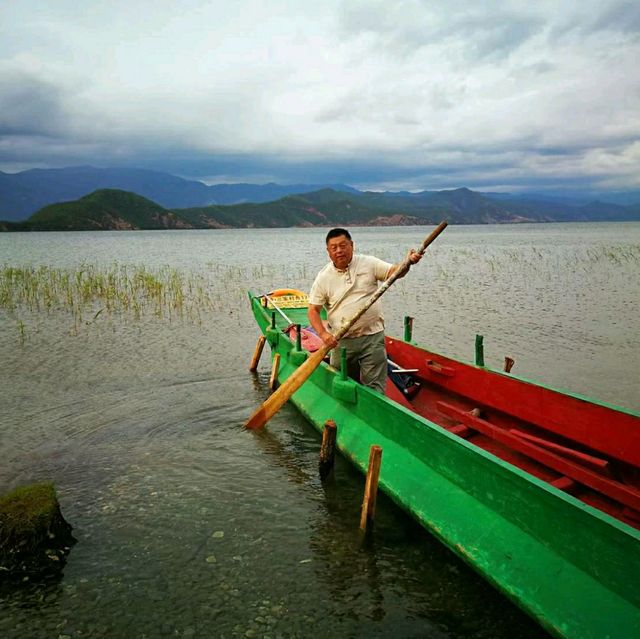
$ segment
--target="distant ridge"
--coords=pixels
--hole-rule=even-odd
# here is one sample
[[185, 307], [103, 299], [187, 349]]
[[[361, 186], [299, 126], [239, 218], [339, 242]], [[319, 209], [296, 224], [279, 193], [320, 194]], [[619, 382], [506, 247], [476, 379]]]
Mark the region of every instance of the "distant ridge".
[[570, 221], [613, 221], [640, 220], [640, 205], [624, 207], [611, 204], [593, 203], [578, 207], [555, 203], [495, 200], [465, 188], [444, 191], [413, 194], [363, 193], [348, 193], [326, 188], [308, 193], [291, 195], [269, 202], [182, 208], [170, 210], [137, 194], [115, 189], [101, 189], [77, 200], [46, 206], [23, 222], [0, 222], [0, 230], [10, 231], [49, 230], [104, 230], [229, 228], [339, 226], [432, 225], [444, 219], [453, 224], [503, 224], [529, 222]]
[[246, 202], [264, 202], [278, 199], [287, 195], [311, 191], [328, 186], [334, 189], [355, 192], [359, 191], [345, 185], [333, 185], [223, 184], [210, 186], [198, 181], [185, 179], [163, 172], [133, 168], [97, 168], [90, 165], [57, 169], [34, 169], [14, 174], [0, 173], [0, 219], [15, 221], [23, 220], [46, 205], [66, 201], [72, 201], [101, 189], [115, 189], [134, 192], [167, 208], [179, 208], [201, 206], [212, 204], [230, 204]]
[[[442, 194], [460, 192], [458, 206], [461, 212], [466, 208], [474, 216], [471, 206], [474, 196], [476, 204], [484, 206], [486, 217], [491, 218], [491, 207], [500, 204], [495, 210], [497, 219], [502, 217], [501, 210], [506, 205], [524, 218], [573, 219], [572, 216], [587, 220], [591, 219], [589, 211], [583, 211], [582, 218], [577, 210], [597, 200], [621, 209], [608, 208], [609, 218], [624, 217], [628, 209], [640, 204], [640, 190], [606, 194], [569, 192], [560, 194], [538, 193], [515, 194], [503, 193], [480, 193], [464, 189], [441, 191], [365, 193], [345, 184], [219, 184], [209, 186], [197, 180], [188, 180], [164, 172], [135, 168], [99, 168], [91, 166], [79, 166], [57, 169], [34, 169], [14, 174], [0, 173], [0, 219], [20, 222], [49, 204], [76, 200], [100, 189], [115, 189], [136, 193], [168, 209], [196, 208], [205, 206], [271, 202], [292, 195], [306, 194], [328, 188], [334, 191], [369, 197], [368, 204], [381, 201], [387, 209], [391, 198], [395, 200], [394, 208], [412, 209], [437, 206], [439, 199], [446, 208], [452, 203]], [[477, 199], [478, 195], [495, 204], [490, 205]]]

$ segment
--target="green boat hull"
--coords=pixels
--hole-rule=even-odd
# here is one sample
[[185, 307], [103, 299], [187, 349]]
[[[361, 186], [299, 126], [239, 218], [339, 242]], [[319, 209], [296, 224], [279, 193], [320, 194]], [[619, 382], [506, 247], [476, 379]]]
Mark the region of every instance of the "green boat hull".
[[[339, 372], [323, 363], [293, 396], [291, 401], [320, 432], [329, 418], [337, 423], [337, 447], [365, 473], [372, 444], [383, 447], [380, 488], [421, 524], [556, 637], [625, 639], [640, 636], [640, 532], [564, 493], [454, 435], [391, 400], [341, 376]], [[274, 315], [250, 294], [254, 316], [273, 353], [280, 353], [279, 383], [288, 378], [306, 356], [282, 332], [286, 320]], [[305, 309], [287, 309], [291, 321], [305, 324]]]

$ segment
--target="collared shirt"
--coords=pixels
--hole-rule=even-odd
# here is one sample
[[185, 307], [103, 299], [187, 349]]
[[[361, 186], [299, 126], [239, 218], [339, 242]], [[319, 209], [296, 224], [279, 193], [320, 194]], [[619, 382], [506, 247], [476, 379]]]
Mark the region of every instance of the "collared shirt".
[[[309, 296], [309, 304], [325, 307], [327, 313], [329, 331], [335, 333], [354, 316], [377, 290], [379, 282], [385, 280], [390, 269], [393, 265], [373, 256], [361, 255], [354, 255], [347, 269], [339, 271], [331, 261], [319, 272], [312, 286]], [[384, 322], [379, 301], [376, 301], [348, 332], [346, 337], [357, 337], [376, 333], [384, 330]]]

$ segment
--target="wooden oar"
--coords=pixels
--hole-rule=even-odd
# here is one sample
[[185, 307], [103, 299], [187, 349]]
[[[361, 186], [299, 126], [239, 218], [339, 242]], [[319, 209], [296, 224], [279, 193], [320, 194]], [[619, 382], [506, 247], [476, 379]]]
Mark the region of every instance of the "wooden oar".
[[[324, 359], [331, 347], [324, 345], [304, 361], [287, 379], [252, 415], [244, 426], [250, 429], [262, 428], [271, 418], [305, 382]], [[337, 342], [343, 337], [353, 325], [386, 291], [411, 265], [408, 253], [393, 274], [386, 280], [363, 306], [335, 335]], [[447, 222], [442, 221], [436, 228], [423, 242], [418, 252], [422, 255], [429, 246], [447, 226]]]

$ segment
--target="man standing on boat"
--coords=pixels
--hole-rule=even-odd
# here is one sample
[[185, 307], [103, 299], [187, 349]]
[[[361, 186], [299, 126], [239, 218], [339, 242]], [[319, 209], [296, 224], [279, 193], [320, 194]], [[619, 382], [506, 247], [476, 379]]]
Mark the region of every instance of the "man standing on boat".
[[[326, 246], [330, 261], [318, 274], [312, 286], [309, 298], [308, 316], [311, 325], [326, 345], [332, 348], [330, 364], [338, 369], [340, 365], [340, 348], [346, 347], [348, 375], [381, 393], [385, 392], [387, 373], [387, 363], [384, 339], [384, 322], [379, 301], [375, 302], [352, 327], [338, 343], [333, 334], [355, 314], [377, 290], [379, 282], [386, 280], [399, 268], [401, 264], [391, 264], [373, 256], [354, 254], [354, 244], [348, 231], [341, 228], [334, 228], [326, 235]], [[423, 255], [411, 249], [408, 257], [412, 265], [418, 263]], [[320, 312], [323, 307], [327, 310], [327, 325], [321, 320]], [[408, 270], [398, 276], [403, 277]]]

